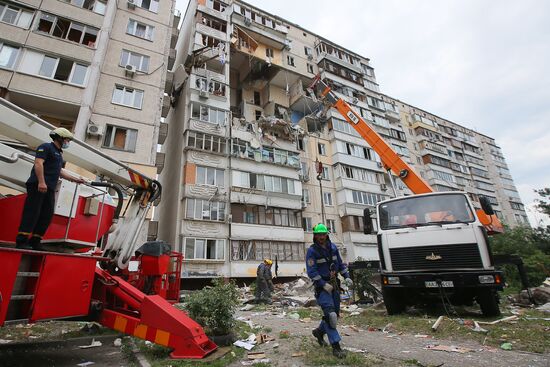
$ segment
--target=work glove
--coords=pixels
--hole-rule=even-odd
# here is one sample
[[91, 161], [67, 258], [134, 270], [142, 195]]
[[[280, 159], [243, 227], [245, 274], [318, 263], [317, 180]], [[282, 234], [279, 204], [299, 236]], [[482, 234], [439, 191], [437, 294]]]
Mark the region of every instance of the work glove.
[[353, 285], [353, 281], [352, 279], [348, 277], [349, 278], [345, 278], [344, 281], [345, 285], [349, 288], [351, 288]]
[[328, 282], [324, 284], [323, 287], [324, 290], [329, 293], [332, 293], [333, 289], [334, 289], [332, 285]]

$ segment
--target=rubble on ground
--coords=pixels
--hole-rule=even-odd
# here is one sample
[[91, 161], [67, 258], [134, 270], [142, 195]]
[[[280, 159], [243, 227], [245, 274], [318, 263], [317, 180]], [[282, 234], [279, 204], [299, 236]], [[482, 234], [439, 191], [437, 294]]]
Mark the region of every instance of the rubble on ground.
[[[534, 301], [537, 305], [544, 305], [550, 302], [550, 278], [548, 278], [538, 287], [530, 288], [531, 295]], [[519, 294], [511, 297], [511, 301], [514, 303], [527, 306], [532, 304], [529, 294], [526, 290], [522, 290]]]

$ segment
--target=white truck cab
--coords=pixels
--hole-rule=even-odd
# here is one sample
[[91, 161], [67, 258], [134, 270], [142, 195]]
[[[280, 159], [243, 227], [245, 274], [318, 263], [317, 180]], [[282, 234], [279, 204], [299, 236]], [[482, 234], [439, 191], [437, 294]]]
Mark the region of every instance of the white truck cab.
[[[432, 193], [401, 197], [381, 202], [377, 204], [377, 215], [378, 229], [377, 238], [382, 280], [382, 288], [385, 304], [389, 314], [401, 313], [407, 305], [429, 303], [430, 298], [436, 297], [453, 304], [470, 304], [475, 300], [480, 304], [483, 315], [494, 316], [499, 314], [497, 290], [503, 290], [503, 277], [501, 271], [495, 271], [486, 230], [477, 218], [475, 210], [467, 195], [462, 192], [436, 192]], [[370, 219], [366, 218], [365, 223], [370, 223]], [[490, 206], [485, 211], [491, 211]]]

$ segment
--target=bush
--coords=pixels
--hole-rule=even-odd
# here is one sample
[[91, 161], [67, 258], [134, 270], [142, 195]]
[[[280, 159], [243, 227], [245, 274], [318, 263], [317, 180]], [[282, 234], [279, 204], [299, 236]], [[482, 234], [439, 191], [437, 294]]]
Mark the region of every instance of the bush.
[[212, 280], [213, 286], [208, 286], [201, 290], [193, 293], [189, 295], [186, 301], [186, 306], [189, 316], [205, 328], [207, 334], [212, 335], [227, 335], [235, 326], [234, 313], [238, 304], [238, 292], [235, 283], [232, 281], [227, 283], [221, 278]]
[[[539, 286], [550, 273], [550, 255], [549, 251], [550, 237], [550, 231], [539, 228], [535, 229], [520, 226], [513, 228], [505, 227], [505, 233], [491, 237], [491, 243], [492, 249], [495, 254], [512, 254], [519, 255], [523, 260], [530, 286], [533, 287]], [[506, 282], [513, 288], [521, 288], [521, 282], [516, 266], [512, 265], [505, 265], [502, 269], [506, 278]]]

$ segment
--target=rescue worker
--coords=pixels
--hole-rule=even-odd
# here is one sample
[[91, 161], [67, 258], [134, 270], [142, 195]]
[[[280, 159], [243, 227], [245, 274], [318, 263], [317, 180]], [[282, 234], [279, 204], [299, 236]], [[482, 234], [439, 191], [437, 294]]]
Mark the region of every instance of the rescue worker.
[[257, 267], [257, 276], [256, 283], [255, 302], [258, 303], [263, 303], [272, 304], [271, 293], [274, 289], [272, 278], [271, 268], [273, 261], [267, 258]]
[[40, 243], [50, 223], [54, 213], [55, 197], [55, 191], [59, 177], [75, 182], [80, 183], [86, 182], [82, 179], [73, 177], [62, 169], [63, 163], [62, 153], [64, 149], [68, 148], [73, 136], [71, 132], [64, 128], [56, 128], [49, 133], [52, 139], [52, 143], [44, 143], [37, 147], [34, 164], [30, 176], [26, 182], [27, 194], [18, 233], [16, 239], [16, 248], [25, 249], [39, 249]]
[[324, 334], [327, 334], [330, 343], [332, 347], [333, 355], [339, 358], [344, 358], [345, 354], [340, 345], [341, 338], [336, 328], [340, 310], [340, 290], [339, 286], [338, 273], [342, 275], [345, 279], [344, 281], [348, 287], [352, 286], [353, 282], [350, 277], [348, 270], [341, 258], [338, 248], [329, 239], [327, 226], [319, 222], [313, 229], [314, 236], [313, 243], [308, 249], [306, 257], [306, 265], [308, 276], [314, 281], [315, 295], [316, 300], [323, 312], [323, 317], [318, 328], [314, 329], [312, 333], [317, 340], [320, 346], [325, 346]]

